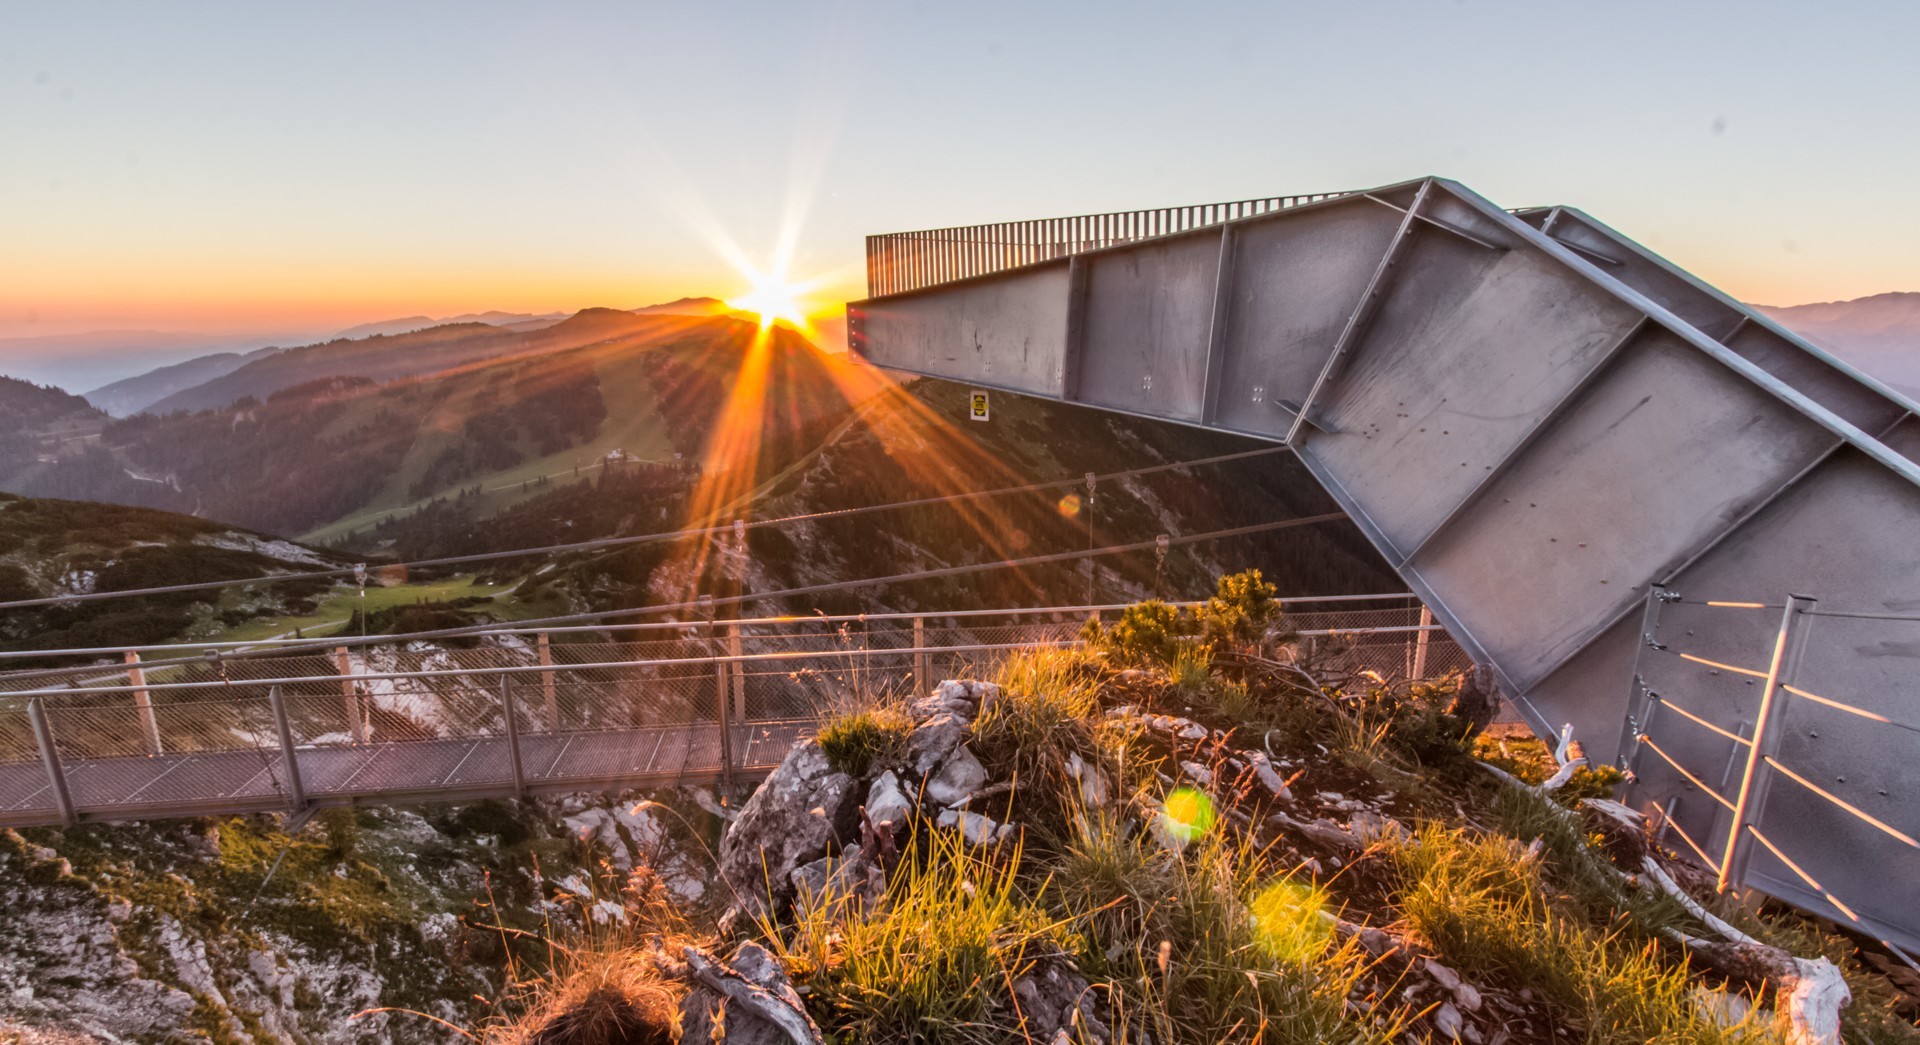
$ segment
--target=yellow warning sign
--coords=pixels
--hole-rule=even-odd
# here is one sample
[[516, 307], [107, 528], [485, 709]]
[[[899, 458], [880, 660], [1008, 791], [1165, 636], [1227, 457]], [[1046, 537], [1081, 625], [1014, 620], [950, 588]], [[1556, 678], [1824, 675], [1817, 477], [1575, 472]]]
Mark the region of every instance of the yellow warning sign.
[[989, 420], [989, 402], [988, 393], [984, 391], [973, 391], [970, 395], [969, 415], [971, 420], [984, 422]]

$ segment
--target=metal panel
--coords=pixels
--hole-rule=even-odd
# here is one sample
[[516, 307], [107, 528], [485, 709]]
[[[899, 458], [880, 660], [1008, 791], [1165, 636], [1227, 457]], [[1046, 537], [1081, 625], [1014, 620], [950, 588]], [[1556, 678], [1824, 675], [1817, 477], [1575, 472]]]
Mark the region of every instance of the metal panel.
[[1493, 251], [1432, 230], [1419, 231], [1399, 277], [1353, 363], [1325, 402], [1322, 432], [1308, 438], [1304, 450], [1327, 463], [1359, 500], [1394, 506], [1380, 521], [1393, 547], [1404, 552], [1426, 536], [1639, 319], [1638, 314], [1530, 251]]
[[1078, 400], [1094, 405], [1124, 407], [1144, 414], [1198, 421], [1202, 411], [1206, 364], [1219, 254], [1219, 233], [1202, 232], [1158, 241], [1152, 249], [1116, 251], [1090, 256], [1085, 341]]
[[1732, 299], [1583, 212], [1570, 208], [1553, 208], [1546, 225], [1548, 235], [1593, 257], [1610, 259], [1603, 266], [1611, 276], [1672, 311], [1676, 315], [1847, 420], [1874, 434], [1915, 405], [1911, 400], [1783, 328], [1759, 312]]
[[1358, 296], [1398, 226], [1398, 218], [1383, 207], [1359, 199], [1289, 214], [1282, 218], [1249, 221], [1238, 227], [1222, 376], [1217, 426], [1250, 434], [1283, 437], [1294, 417], [1281, 403], [1303, 403], [1324, 358], [1352, 312]]
[[1013, 390], [1058, 396], [1063, 373], [1068, 301], [1069, 262], [1065, 259], [1009, 275], [986, 276], [900, 299], [850, 315], [849, 336], [857, 348], [863, 341], [914, 354], [923, 373]]
[[1542, 679], [1553, 667], [1645, 595], [1646, 581], [1771, 494], [1831, 445], [1831, 435], [1662, 331], [1640, 337], [1555, 427], [1485, 495], [1470, 519], [1439, 538], [1411, 565], [1437, 589], [1448, 591], [1470, 630], [1523, 690]]

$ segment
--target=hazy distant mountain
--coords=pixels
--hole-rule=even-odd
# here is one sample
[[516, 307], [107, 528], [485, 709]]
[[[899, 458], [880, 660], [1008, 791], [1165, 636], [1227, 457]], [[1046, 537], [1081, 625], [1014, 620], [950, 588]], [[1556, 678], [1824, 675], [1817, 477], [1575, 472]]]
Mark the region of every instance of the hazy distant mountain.
[[83, 395], [92, 405], [114, 417], [130, 416], [175, 393], [218, 378], [254, 360], [281, 351], [276, 347], [270, 346], [247, 353], [226, 352], [210, 354], [160, 368], [89, 391]]
[[335, 340], [288, 349], [248, 362], [223, 375], [169, 395], [149, 405], [145, 412], [157, 414], [223, 408], [246, 396], [262, 400], [276, 392], [323, 378], [347, 376], [383, 381], [428, 372], [525, 350], [530, 335], [478, 322], [438, 326], [410, 333]]
[[704, 297], [685, 297], [673, 301], [628, 310], [635, 314], [680, 315], [702, 316], [715, 315], [730, 315], [737, 311], [720, 299]]
[[1818, 303], [1786, 307], [1756, 306], [1778, 322], [1909, 395], [1920, 397], [1920, 292], [1885, 293], [1849, 301]]
[[205, 355], [226, 352], [244, 353], [270, 345], [307, 344], [325, 335], [323, 331], [299, 333], [222, 335], [175, 331], [137, 330], [105, 330], [63, 335], [0, 338], [0, 370], [23, 379], [71, 389], [97, 389], [120, 380]]
[[488, 325], [523, 330], [556, 323], [566, 318], [568, 314], [563, 312], [544, 314], [510, 313], [498, 310], [436, 319], [422, 315], [367, 323], [345, 329], [335, 335], [335, 339], [355, 339], [379, 335], [388, 336], [409, 333], [437, 326], [464, 323], [483, 323]]

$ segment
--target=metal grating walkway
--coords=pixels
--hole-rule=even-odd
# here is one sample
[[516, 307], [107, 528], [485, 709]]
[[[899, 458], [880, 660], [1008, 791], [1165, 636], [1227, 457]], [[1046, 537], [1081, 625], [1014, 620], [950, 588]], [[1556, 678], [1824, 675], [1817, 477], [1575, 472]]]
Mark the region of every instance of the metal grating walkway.
[[[673, 726], [519, 739], [523, 783], [516, 785], [507, 737], [407, 741], [296, 749], [297, 767], [308, 805], [442, 801], [541, 792], [617, 789], [684, 783], [718, 783], [722, 776], [718, 731], [711, 726]], [[290, 777], [278, 750], [256, 750], [77, 761], [62, 767], [75, 813], [94, 819], [142, 819], [287, 810], [293, 803]], [[49, 775], [39, 764], [0, 765], [0, 826], [18, 827], [61, 822]], [[810, 725], [802, 722], [767, 722], [733, 727], [734, 777], [743, 781], [758, 780], [773, 768]]]

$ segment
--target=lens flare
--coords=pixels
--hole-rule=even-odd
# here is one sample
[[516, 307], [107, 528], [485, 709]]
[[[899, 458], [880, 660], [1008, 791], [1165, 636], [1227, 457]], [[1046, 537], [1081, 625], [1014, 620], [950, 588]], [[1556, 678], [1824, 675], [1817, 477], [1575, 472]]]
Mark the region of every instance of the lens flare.
[[1178, 846], [1183, 846], [1204, 837], [1209, 833], [1216, 820], [1216, 814], [1210, 799], [1205, 793], [1195, 789], [1182, 787], [1169, 793], [1163, 803], [1163, 808], [1157, 820], [1159, 831], [1164, 838]]
[[745, 294], [727, 300], [731, 308], [756, 314], [763, 330], [777, 323], [785, 323], [805, 333], [809, 331], [808, 317], [810, 310], [803, 297], [812, 287], [812, 283], [790, 281], [782, 265], [763, 273], [741, 264], [742, 273], [751, 286]]
[[1271, 883], [1255, 894], [1249, 905], [1259, 944], [1273, 959], [1298, 964], [1305, 964], [1323, 953], [1332, 936], [1330, 922], [1323, 914], [1325, 897], [1312, 885], [1283, 880]]

